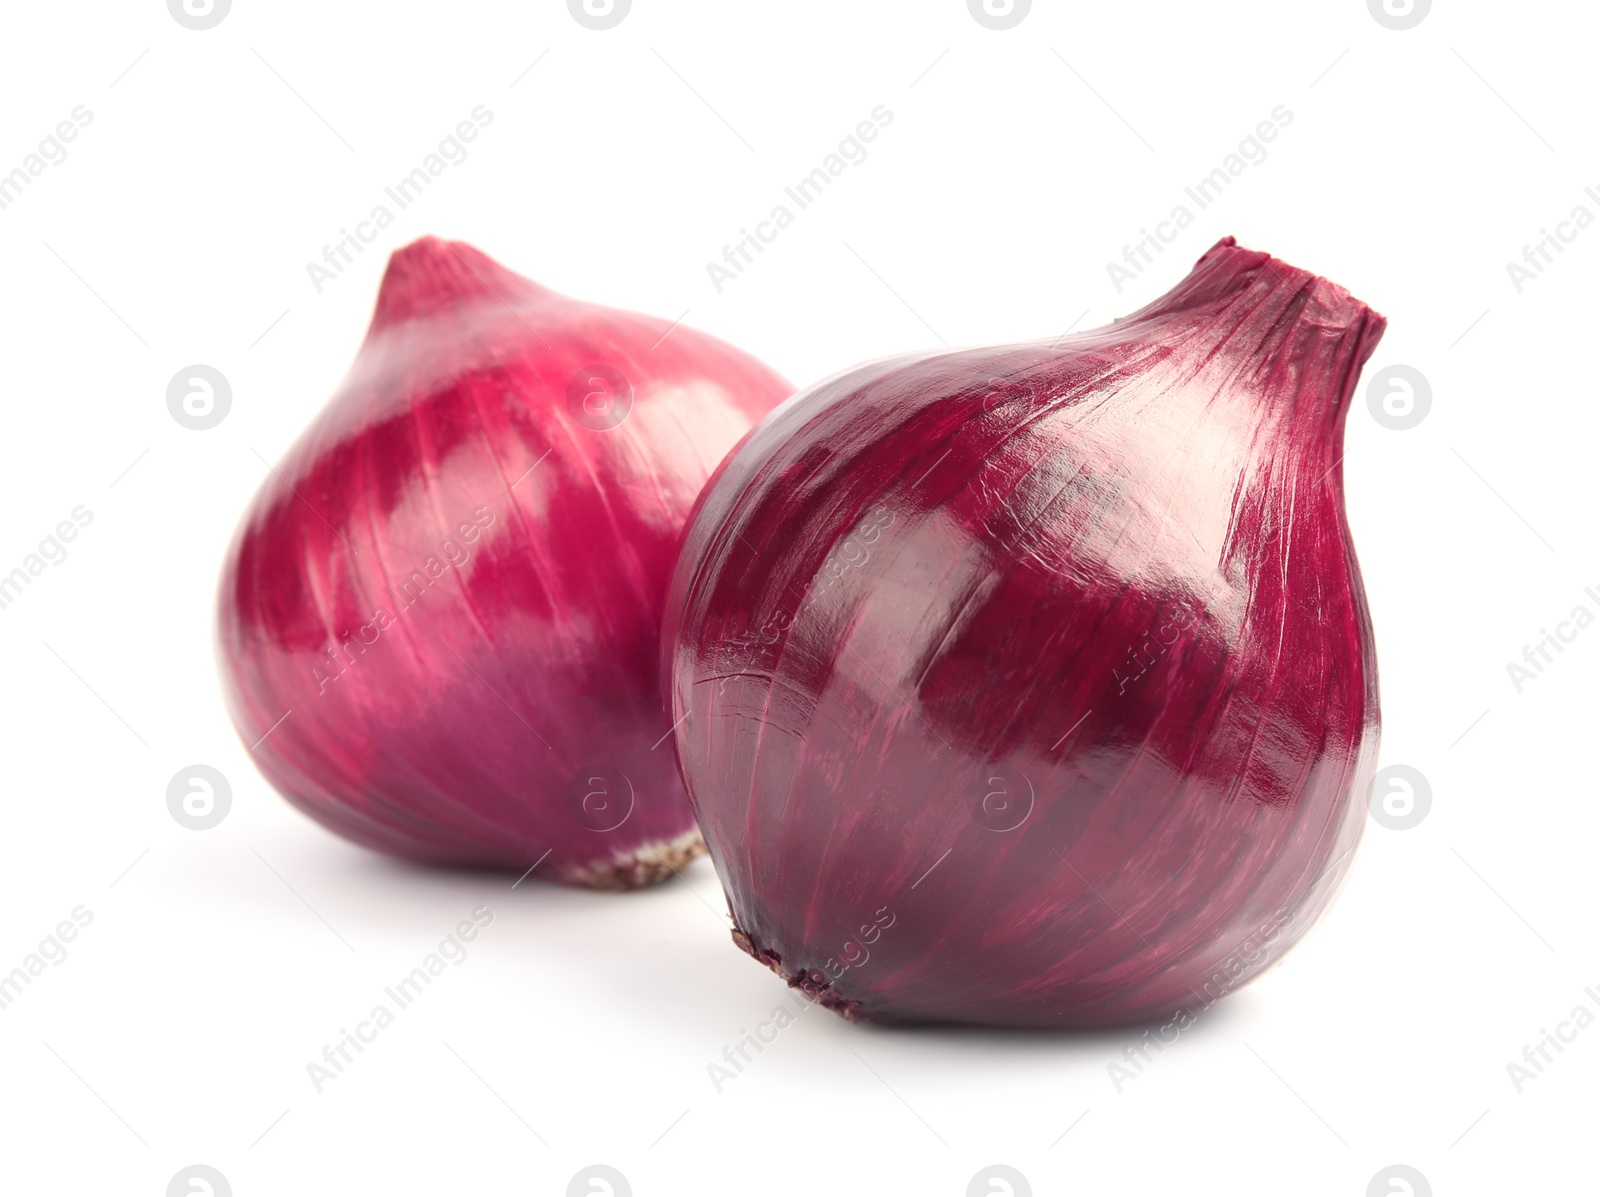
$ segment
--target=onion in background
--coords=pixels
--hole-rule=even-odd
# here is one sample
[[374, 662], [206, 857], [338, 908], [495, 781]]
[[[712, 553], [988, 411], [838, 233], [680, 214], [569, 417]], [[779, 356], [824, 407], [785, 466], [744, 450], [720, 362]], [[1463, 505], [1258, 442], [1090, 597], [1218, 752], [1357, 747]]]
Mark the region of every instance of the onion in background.
[[265, 775], [292, 803], [333, 830], [368, 847], [422, 862], [509, 867], [576, 884], [622, 889], [662, 878], [701, 849], [668, 741], [656, 657], [662, 599], [683, 522], [711, 467], [791, 388], [756, 360], [710, 337], [654, 319], [566, 299], [510, 272], [469, 246], [426, 237], [392, 256], [369, 333], [348, 378], [256, 495], [228, 552], [217, 619], [223, 682], [234, 723]]

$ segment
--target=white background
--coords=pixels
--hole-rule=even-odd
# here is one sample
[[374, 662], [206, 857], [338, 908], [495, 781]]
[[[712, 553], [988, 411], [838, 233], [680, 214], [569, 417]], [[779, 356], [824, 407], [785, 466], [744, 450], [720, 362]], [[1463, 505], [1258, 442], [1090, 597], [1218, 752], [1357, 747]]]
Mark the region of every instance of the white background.
[[[1412, 30], [1386, 29], [1360, 0], [1036, 4], [1013, 30], [985, 29], [959, 0], [668, 3], [644, 0], [613, 30], [583, 28], [560, 2], [239, 1], [215, 29], [186, 30], [159, 1], [7, 5], [0, 42], [0, 174], [14, 168], [79, 104], [94, 119], [0, 216], [0, 315], [6, 384], [0, 454], [0, 573], [15, 568], [76, 505], [94, 520], [0, 617], [5, 784], [0, 859], [0, 973], [17, 966], [77, 905], [94, 921], [0, 1016], [0, 1190], [159, 1196], [186, 1164], [217, 1167], [238, 1194], [562, 1193], [587, 1164], [619, 1168], [636, 1194], [959, 1194], [991, 1163], [1020, 1169], [1036, 1193], [1362, 1194], [1387, 1164], [1418, 1168], [1437, 1195], [1592, 1191], [1600, 1026], [1587, 1029], [1519, 1094], [1506, 1067], [1600, 986], [1594, 931], [1596, 627], [1517, 693], [1505, 667], [1600, 585], [1593, 533], [1597, 226], [1518, 293], [1505, 267], [1600, 185], [1593, 126], [1594, 7], [1443, 0]], [[402, 867], [345, 844], [287, 807], [259, 778], [219, 703], [209, 631], [220, 555], [245, 502], [340, 379], [362, 335], [387, 251], [428, 232], [464, 239], [555, 290], [696, 325], [746, 348], [801, 385], [863, 359], [911, 349], [1038, 338], [1104, 323], [1165, 291], [1225, 233], [1340, 281], [1392, 320], [1370, 368], [1409, 364], [1431, 382], [1432, 410], [1408, 432], [1382, 427], [1358, 393], [1345, 460], [1350, 512], [1377, 629], [1385, 722], [1382, 764], [1410, 764], [1432, 783], [1432, 811], [1407, 832], [1371, 824], [1341, 903], [1283, 966], [1221, 1004], [1119, 1093], [1106, 1072], [1134, 1036], [865, 1029], [812, 1009], [719, 1094], [706, 1067], [785, 997], [780, 982], [735, 950], [712, 869], [643, 895], [612, 896]], [[473, 950], [319, 1095], [305, 1068], [478, 903], [495, 913]], [[478, 104], [495, 116], [469, 152], [320, 295], [305, 269]], [[705, 269], [880, 104], [894, 121], [835, 184], [719, 295]], [[1156, 263], [1118, 293], [1106, 268], [1280, 104], [1294, 121]], [[214, 831], [187, 831], [165, 809], [168, 780], [201, 762], [232, 782], [233, 810]], [[168, 379], [199, 362], [231, 380], [232, 411], [209, 432], [181, 428], [165, 408]]]

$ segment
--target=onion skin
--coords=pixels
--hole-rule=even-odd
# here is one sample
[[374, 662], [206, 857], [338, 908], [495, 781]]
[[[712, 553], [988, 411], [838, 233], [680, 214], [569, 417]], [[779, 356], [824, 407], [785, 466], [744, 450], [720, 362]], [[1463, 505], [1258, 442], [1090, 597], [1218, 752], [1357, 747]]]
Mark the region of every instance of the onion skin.
[[381, 852], [425, 863], [509, 868], [576, 884], [623, 889], [662, 878], [701, 849], [671, 753], [657, 661], [661, 606], [682, 526], [700, 487], [719, 458], [792, 388], [756, 360], [717, 340], [664, 321], [569, 300], [510, 272], [469, 246], [425, 237], [391, 257], [371, 328], [348, 378], [256, 494], [230, 547], [222, 577], [217, 628], [223, 687], [235, 726], [268, 780], [293, 804], [339, 834]]
[[668, 599], [662, 658], [685, 781], [731, 906], [735, 942], [812, 997], [854, 1019], [1050, 1028], [1113, 1026], [1193, 1014], [1267, 968], [1304, 935], [1337, 891], [1360, 835], [1378, 746], [1379, 710], [1373, 634], [1343, 508], [1341, 446], [1350, 394], [1386, 323], [1340, 287], [1224, 239], [1175, 290], [1122, 322], [1060, 341], [913, 356], [865, 365], [800, 394], [764, 420], [711, 479], [691, 520]]

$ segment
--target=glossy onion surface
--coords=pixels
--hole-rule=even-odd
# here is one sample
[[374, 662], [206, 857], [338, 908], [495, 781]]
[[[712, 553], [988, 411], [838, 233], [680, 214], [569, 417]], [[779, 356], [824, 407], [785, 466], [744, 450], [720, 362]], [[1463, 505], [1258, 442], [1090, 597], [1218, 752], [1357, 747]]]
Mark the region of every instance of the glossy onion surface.
[[1361, 831], [1377, 746], [1378, 702], [1372, 632], [1343, 508], [1341, 446], [1347, 401], [1386, 322], [1340, 287], [1228, 240], [1211, 249], [1173, 292], [1120, 323], [1057, 342], [940, 353], [865, 365], [804, 392], [769, 415], [719, 469], [696, 508], [668, 597], [663, 651], [681, 764], [743, 947], [813, 997], [853, 1018], [1045, 1027], [1113, 1025], [1193, 1014], [1268, 966], [1302, 936], [1333, 896]]
[[233, 721], [266, 776], [293, 804], [339, 833], [370, 847], [417, 861], [539, 869], [538, 876], [607, 888], [658, 880], [700, 847], [670, 750], [657, 651], [663, 595], [686, 514], [715, 463], [792, 388], [753, 358], [688, 327], [566, 299], [508, 271], [469, 246], [427, 238], [393, 255], [370, 330], [348, 378], [265, 483], [246, 514], [224, 564], [218, 625], [223, 682]]

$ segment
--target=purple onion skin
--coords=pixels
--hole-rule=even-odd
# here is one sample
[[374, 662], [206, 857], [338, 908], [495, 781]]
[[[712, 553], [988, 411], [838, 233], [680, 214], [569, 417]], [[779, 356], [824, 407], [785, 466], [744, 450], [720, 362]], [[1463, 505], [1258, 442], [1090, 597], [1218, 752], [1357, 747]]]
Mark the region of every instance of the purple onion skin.
[[659, 879], [699, 850], [698, 834], [670, 752], [657, 652], [663, 598], [684, 521], [710, 469], [791, 387], [739, 350], [682, 326], [567, 299], [510, 272], [468, 245], [424, 238], [392, 256], [366, 341], [341, 388], [267, 479], [244, 517], [225, 562], [218, 614], [219, 661], [231, 717], [266, 777], [291, 803], [336, 832], [370, 848], [423, 863], [526, 869], [542, 861], [536, 876], [617, 889]]
[[1225, 238], [1172, 293], [1115, 325], [1060, 341], [908, 357], [862, 366], [799, 395], [768, 416], [717, 471], [693, 514], [668, 598], [662, 650], [681, 765], [743, 948], [813, 997], [855, 1019], [1047, 1028], [1098, 1027], [1193, 1015], [1271, 965], [1306, 932], [1334, 896], [1361, 833], [1378, 743], [1379, 709], [1372, 629], [1342, 503], [1341, 445], [1348, 400], [1386, 321], [1341, 288]]

